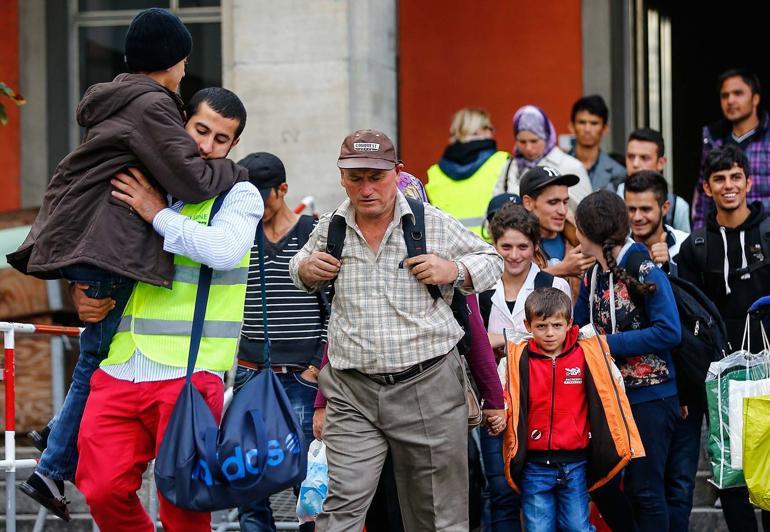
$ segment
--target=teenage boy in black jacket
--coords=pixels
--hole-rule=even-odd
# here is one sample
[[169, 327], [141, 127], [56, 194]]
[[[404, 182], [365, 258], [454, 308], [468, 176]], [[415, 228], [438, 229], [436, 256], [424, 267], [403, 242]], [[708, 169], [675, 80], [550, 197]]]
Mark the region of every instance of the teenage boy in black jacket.
[[[761, 202], [747, 204], [746, 195], [752, 185], [747, 157], [739, 147], [729, 145], [710, 151], [704, 162], [703, 175], [707, 177], [703, 185], [704, 193], [715, 201], [715, 209], [708, 214], [705, 228], [694, 232], [681, 246], [679, 256], [679, 275], [697, 286], [717, 305], [727, 326], [728, 337], [733, 348], [740, 348], [748, 309], [758, 296], [770, 293], [770, 257], [766, 257], [768, 232], [770, 228]], [[731, 532], [749, 532], [758, 530], [753, 507], [749, 502], [747, 489], [743, 487], [720, 490], [720, 497], [726, 522]], [[761, 346], [759, 323], [752, 324], [752, 346]], [[763, 528], [770, 531], [770, 512], [762, 511]]]

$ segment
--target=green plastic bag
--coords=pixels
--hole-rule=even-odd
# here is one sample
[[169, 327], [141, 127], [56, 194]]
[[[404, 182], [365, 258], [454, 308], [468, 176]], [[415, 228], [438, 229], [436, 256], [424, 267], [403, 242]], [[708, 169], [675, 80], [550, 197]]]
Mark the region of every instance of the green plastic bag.
[[709, 427], [708, 448], [713, 477], [710, 481], [718, 488], [722, 489], [747, 485], [744, 476], [744, 398], [770, 395], [770, 347], [764, 327], [762, 327], [763, 346], [759, 353], [750, 353], [751, 345], [747, 343], [749, 322], [748, 316], [742, 349], [720, 360], [711, 364], [706, 379], [705, 386], [708, 405]]
[[763, 509], [770, 511], [770, 395], [756, 397], [748, 397], [744, 399], [743, 452], [744, 477], [749, 491], [751, 503]]

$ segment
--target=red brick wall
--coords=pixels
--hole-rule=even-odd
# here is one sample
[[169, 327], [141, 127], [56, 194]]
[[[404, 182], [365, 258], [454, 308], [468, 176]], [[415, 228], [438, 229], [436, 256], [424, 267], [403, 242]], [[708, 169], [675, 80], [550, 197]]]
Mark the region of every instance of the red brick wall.
[[513, 148], [512, 115], [519, 106], [531, 103], [541, 106], [553, 121], [558, 133], [566, 133], [571, 104], [582, 95], [581, 0], [401, 0], [399, 4], [398, 28], [399, 54], [399, 148], [408, 170], [424, 179], [428, 167], [438, 160], [447, 142], [450, 122], [455, 111], [467, 106], [481, 106], [491, 113], [499, 148], [509, 151]]
[[[3, 96], [2, 101], [8, 114], [9, 124], [5, 126], [0, 126], [0, 211], [14, 210], [20, 207], [20, 123], [19, 108], [9, 99]], [[18, 91], [19, 87], [19, 47], [18, 4], [17, 0], [0, 0], [0, 80]]]

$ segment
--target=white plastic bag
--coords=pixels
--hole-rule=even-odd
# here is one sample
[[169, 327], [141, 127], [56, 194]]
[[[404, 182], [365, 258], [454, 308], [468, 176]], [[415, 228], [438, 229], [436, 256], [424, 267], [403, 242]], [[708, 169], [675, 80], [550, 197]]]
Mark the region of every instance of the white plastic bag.
[[314, 521], [321, 512], [328, 490], [328, 467], [326, 457], [326, 448], [323, 441], [316, 439], [309, 445], [307, 475], [300, 487], [297, 503], [297, 516], [300, 524]]

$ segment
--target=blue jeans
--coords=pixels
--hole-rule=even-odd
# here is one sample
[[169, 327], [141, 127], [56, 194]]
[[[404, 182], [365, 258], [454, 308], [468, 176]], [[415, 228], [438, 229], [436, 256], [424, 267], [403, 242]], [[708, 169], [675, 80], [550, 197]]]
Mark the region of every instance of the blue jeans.
[[480, 434], [482, 457], [487, 485], [487, 489], [490, 507], [490, 517], [487, 529], [493, 532], [521, 532], [520, 516], [521, 498], [511, 487], [508, 483], [504, 473], [503, 446], [503, 435], [493, 436], [489, 435], [486, 429], [482, 427]]
[[[312, 420], [314, 411], [314, 403], [317, 391], [317, 384], [306, 381], [300, 377], [300, 372], [276, 375], [282, 385], [300, 422], [304, 437], [304, 445], [303, 452], [307, 454], [309, 445], [313, 440]], [[240, 525], [242, 532], [255, 532], [276, 531], [269, 498], [238, 507]], [[234, 386], [234, 394], [238, 393], [241, 387], [257, 374], [258, 372], [238, 366]], [[300, 525], [299, 530], [305, 532], [314, 530], [314, 522]], [[298, 492], [298, 485], [295, 489], [295, 496]]]
[[634, 516], [640, 532], [658, 532], [668, 530], [669, 521], [665, 479], [669, 453], [672, 443], [677, 422], [681, 419], [678, 396], [664, 398], [631, 405], [632, 412], [647, 456], [631, 461], [626, 469], [624, 489], [634, 509]]
[[101, 322], [93, 324], [87, 324], [80, 337], [80, 353], [72, 375], [72, 381], [62, 407], [51, 424], [51, 431], [47, 440], [47, 446], [35, 470], [44, 476], [58, 480], [73, 480], [78, 462], [77, 440], [80, 423], [90, 390], [90, 381], [94, 372], [108, 353], [111, 340], [117, 330], [123, 311], [133, 289], [134, 281], [89, 265], [64, 267], [62, 273], [67, 280], [90, 285], [85, 292], [88, 297], [97, 299], [112, 298], [116, 301], [116, 305]]
[[669, 530], [674, 531], [680, 530], [687, 531], [693, 502], [693, 496], [700, 452], [700, 438], [704, 415], [703, 410], [697, 407], [690, 406], [687, 418], [683, 419], [679, 417], [676, 421], [675, 428], [668, 455], [665, 473], [665, 491], [668, 508]]
[[586, 474], [586, 461], [561, 464], [544, 464], [529, 461], [525, 463], [522, 479], [521, 503], [523, 508], [524, 529], [528, 532], [553, 532], [557, 530], [567, 532], [589, 532], [595, 530], [589, 522], [589, 501]]

